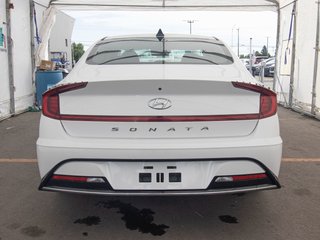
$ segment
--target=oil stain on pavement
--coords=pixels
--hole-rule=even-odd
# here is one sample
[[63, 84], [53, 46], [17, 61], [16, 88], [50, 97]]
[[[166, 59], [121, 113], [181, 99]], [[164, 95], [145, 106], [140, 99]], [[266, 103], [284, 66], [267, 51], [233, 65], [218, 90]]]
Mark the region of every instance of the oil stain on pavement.
[[21, 233], [30, 237], [39, 237], [45, 234], [46, 232], [46, 231], [42, 229], [37, 226], [27, 226], [29, 227], [25, 227], [21, 229]]
[[223, 215], [219, 216], [219, 219], [223, 222], [231, 224], [236, 224], [238, 223], [238, 219], [235, 217], [228, 215]]
[[154, 217], [155, 212], [149, 209], [139, 209], [135, 207], [128, 203], [124, 203], [118, 200], [113, 200], [115, 201], [111, 201], [105, 202], [101, 201], [96, 204], [97, 207], [101, 207], [109, 209], [118, 209], [117, 213], [122, 214], [121, 218], [125, 223], [127, 228], [131, 230], [137, 230], [142, 233], [149, 233], [155, 236], [160, 236], [166, 233], [166, 229], [170, 227], [163, 224], [157, 224], [153, 223]]
[[78, 219], [75, 221], [73, 222], [76, 224], [83, 224], [87, 225], [87, 226], [98, 225], [101, 221], [100, 217], [94, 216], [88, 216], [88, 217], [80, 219]]

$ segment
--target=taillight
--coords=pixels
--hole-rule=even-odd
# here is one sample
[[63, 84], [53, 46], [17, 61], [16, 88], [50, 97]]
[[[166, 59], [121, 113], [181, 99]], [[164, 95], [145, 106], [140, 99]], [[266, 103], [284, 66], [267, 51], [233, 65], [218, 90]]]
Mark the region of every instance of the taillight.
[[101, 177], [90, 177], [78, 176], [60, 175], [53, 175], [51, 179], [51, 180], [60, 181], [76, 182], [85, 183], [103, 183], [105, 182], [103, 178]]
[[260, 106], [259, 117], [260, 119], [269, 117], [274, 115], [277, 111], [277, 100], [276, 93], [272, 91], [261, 86], [255, 85], [248, 83], [236, 82], [232, 82], [232, 83], [234, 87], [243, 89], [260, 93]]
[[112, 190], [112, 188], [105, 177], [80, 176], [64, 175], [59, 175], [53, 174], [48, 180], [45, 184], [45, 187], [56, 188], [76, 189], [103, 190]]
[[214, 178], [208, 187], [208, 189], [218, 189], [231, 188], [236, 189], [234, 188], [251, 187], [261, 185], [269, 185], [273, 184], [272, 180], [271, 179], [268, 175], [267, 173], [256, 173], [254, 174], [235, 175], [227, 176], [218, 176]]
[[259, 174], [253, 174], [243, 175], [225, 176], [221, 176], [216, 178], [215, 182], [232, 182], [245, 181], [258, 180], [262, 179], [266, 179], [268, 178], [266, 174], [265, 173], [261, 173]]
[[59, 86], [52, 89], [48, 91], [43, 94], [42, 107], [42, 111], [45, 116], [56, 119], [61, 119], [60, 111], [59, 94], [66, 92], [75, 90], [80, 89], [86, 87], [87, 83], [88, 82], [83, 82], [79, 83], [75, 83], [64, 85]]

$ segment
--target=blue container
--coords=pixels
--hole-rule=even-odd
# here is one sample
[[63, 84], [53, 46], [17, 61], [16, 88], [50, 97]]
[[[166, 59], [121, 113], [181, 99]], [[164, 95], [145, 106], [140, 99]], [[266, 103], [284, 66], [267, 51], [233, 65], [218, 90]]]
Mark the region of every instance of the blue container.
[[42, 94], [50, 88], [60, 82], [63, 78], [62, 71], [58, 70], [56, 71], [37, 71], [36, 74], [36, 98], [37, 104], [40, 108], [42, 105]]

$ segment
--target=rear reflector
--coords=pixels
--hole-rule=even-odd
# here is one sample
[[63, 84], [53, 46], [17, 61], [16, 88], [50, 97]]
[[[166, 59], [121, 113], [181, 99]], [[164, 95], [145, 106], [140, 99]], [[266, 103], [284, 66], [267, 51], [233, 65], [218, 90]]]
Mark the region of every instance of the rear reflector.
[[215, 182], [232, 182], [247, 181], [256, 180], [265, 179], [269, 177], [264, 173], [260, 173], [262, 174], [255, 174], [243, 175], [225, 176], [221, 176], [216, 178]]
[[103, 178], [95, 177], [89, 177], [77, 176], [59, 175], [53, 175], [51, 179], [53, 180], [60, 181], [78, 182], [81, 183], [101, 183], [105, 182]]
[[232, 83], [234, 87], [243, 89], [260, 93], [260, 104], [259, 119], [266, 118], [275, 115], [277, 111], [277, 100], [276, 93], [270, 90], [258, 85], [254, 85], [249, 83], [236, 82], [232, 82]]

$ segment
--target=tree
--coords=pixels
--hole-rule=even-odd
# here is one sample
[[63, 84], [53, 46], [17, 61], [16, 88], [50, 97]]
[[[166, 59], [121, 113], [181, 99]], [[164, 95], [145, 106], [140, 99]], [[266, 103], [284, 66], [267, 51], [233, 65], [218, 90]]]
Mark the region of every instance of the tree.
[[72, 43], [73, 56], [73, 60], [76, 62], [78, 62], [78, 61], [84, 53], [85, 51], [84, 52], [84, 47], [82, 43]]
[[270, 57], [270, 53], [269, 55], [268, 50], [266, 46], [264, 45], [261, 51], [261, 55], [263, 56], [267, 56]]
[[254, 55], [257, 56], [261, 56], [262, 54], [260, 52], [256, 51]]

